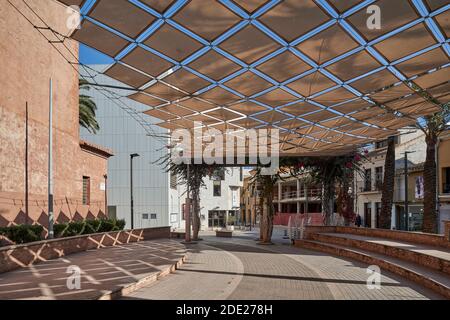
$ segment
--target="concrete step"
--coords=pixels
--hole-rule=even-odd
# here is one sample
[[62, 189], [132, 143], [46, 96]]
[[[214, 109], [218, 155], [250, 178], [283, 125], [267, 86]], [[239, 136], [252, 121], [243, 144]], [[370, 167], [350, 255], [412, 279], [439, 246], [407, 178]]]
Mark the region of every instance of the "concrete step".
[[357, 248], [351, 248], [340, 245], [311, 240], [296, 240], [295, 246], [307, 249], [315, 250], [335, 255], [349, 258], [371, 265], [376, 265], [382, 269], [389, 271], [419, 284], [432, 290], [441, 295], [446, 299], [450, 299], [450, 278], [447, 274], [440, 271], [433, 270], [427, 267], [386, 255]]
[[450, 250], [438, 247], [426, 245], [422, 245], [395, 240], [372, 237], [362, 236], [352, 234], [332, 233], [316, 233], [311, 235], [311, 240], [361, 249], [382, 254], [424, 266], [434, 270], [440, 271], [450, 275]]

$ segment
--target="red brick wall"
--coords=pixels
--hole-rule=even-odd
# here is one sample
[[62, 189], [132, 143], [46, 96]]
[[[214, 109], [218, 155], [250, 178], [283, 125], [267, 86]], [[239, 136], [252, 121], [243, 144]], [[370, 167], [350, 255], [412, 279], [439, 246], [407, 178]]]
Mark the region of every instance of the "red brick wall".
[[[2, 92], [0, 101], [0, 226], [25, 223], [25, 103], [29, 104], [29, 153], [28, 168], [29, 178], [29, 215], [33, 223], [47, 224], [47, 187], [48, 139], [49, 78], [53, 77], [53, 141], [55, 218], [63, 220], [102, 215], [104, 211], [104, 191], [100, 191], [100, 184], [107, 171], [107, 159], [83, 151], [79, 144], [78, 103], [78, 74], [36, 30], [9, 4], [5, 4], [0, 7], [0, 38], [3, 45], [0, 45], [0, 86]], [[68, 34], [66, 23], [68, 14], [65, 7], [55, 1], [37, 0], [28, 2], [44, 20], [62, 34]], [[81, 205], [82, 195], [82, 175], [91, 176], [91, 207]], [[12, 0], [14, 4], [37, 25], [42, 25], [22, 1]], [[65, 44], [77, 55], [78, 43], [66, 39]], [[69, 59], [70, 54], [64, 51]]]

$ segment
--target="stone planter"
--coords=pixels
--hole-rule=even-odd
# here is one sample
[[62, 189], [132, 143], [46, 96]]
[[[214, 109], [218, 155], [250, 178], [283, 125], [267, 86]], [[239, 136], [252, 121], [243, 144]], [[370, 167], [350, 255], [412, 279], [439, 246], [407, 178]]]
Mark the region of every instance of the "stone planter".
[[231, 237], [233, 232], [228, 230], [216, 230], [216, 237], [232, 238]]

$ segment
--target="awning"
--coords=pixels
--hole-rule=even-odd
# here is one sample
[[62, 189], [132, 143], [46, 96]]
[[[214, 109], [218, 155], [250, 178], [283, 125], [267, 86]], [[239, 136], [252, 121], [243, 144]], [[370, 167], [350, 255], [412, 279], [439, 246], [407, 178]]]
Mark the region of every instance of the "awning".
[[[161, 119], [160, 126], [169, 129], [192, 128], [197, 120], [206, 126], [220, 129], [235, 128], [244, 130], [267, 127], [280, 129], [281, 152], [289, 154], [337, 154], [395, 134], [399, 128], [413, 124], [417, 118], [440, 110], [440, 105], [448, 102], [450, 97], [449, 64], [450, 3], [442, 0], [381, 0], [377, 1], [303, 0], [270, 1], [264, 0], [230, 0], [224, 1], [202, 0], [181, 1], [167, 0], [93, 0], [85, 2], [82, 8], [83, 19], [81, 27], [72, 34], [73, 38], [114, 58], [115, 63], [105, 70], [105, 74], [137, 90], [128, 97], [149, 106], [148, 115]], [[376, 26], [378, 9], [381, 16], [381, 25]], [[81, 1], [61, 1], [68, 4]]]

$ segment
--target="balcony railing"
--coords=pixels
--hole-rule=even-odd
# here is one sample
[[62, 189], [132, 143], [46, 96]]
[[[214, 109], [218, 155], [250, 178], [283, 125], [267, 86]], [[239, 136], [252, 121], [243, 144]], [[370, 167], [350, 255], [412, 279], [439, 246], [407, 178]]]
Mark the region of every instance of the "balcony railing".
[[375, 175], [375, 179], [374, 180], [370, 179], [367, 179], [363, 181], [358, 181], [357, 184], [357, 190], [360, 192], [370, 192], [381, 191], [383, 187], [383, 177], [380, 175]]
[[[301, 191], [300, 189], [299, 195], [297, 195], [297, 191], [283, 192], [281, 195], [281, 200], [295, 199], [300, 198], [305, 198], [306, 196], [310, 198], [314, 198], [322, 196], [321, 195], [321, 189], [307, 189], [307, 193], [303, 188]], [[278, 195], [274, 195], [274, 200], [278, 200]]]

